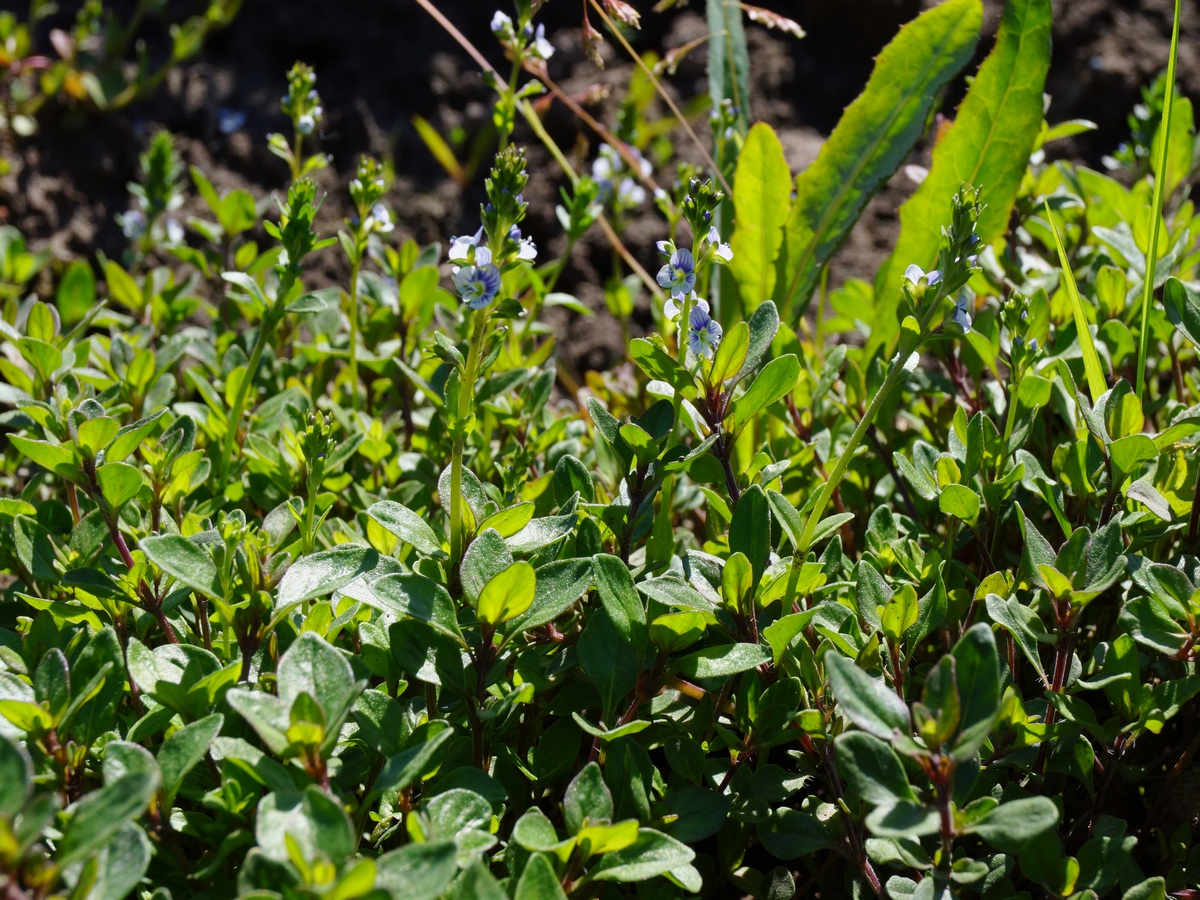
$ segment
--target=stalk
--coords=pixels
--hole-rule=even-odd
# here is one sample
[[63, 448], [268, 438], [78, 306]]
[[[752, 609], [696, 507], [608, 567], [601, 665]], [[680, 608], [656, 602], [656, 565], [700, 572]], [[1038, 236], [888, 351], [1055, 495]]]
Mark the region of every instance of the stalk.
[[1166, 89], [1160, 133], [1162, 137], [1158, 170], [1155, 177], [1152, 204], [1151, 231], [1146, 255], [1137, 363], [1136, 394], [1139, 401], [1144, 401], [1145, 372], [1149, 347], [1149, 308], [1154, 288], [1161, 220], [1164, 216], [1165, 192], [1169, 154], [1169, 139], [1173, 112], [1181, 13], [1181, 0], [1175, 0], [1173, 26], [1168, 65]]
[[235, 395], [228, 419], [227, 431], [222, 446], [217, 472], [216, 494], [222, 494], [228, 482], [228, 469], [250, 386], [254, 380], [265, 348], [283, 315], [284, 302], [294, 283], [295, 275], [287, 274], [281, 277], [277, 290], [275, 303], [263, 318], [242, 380]]
[[348, 365], [351, 390], [351, 408], [357, 411], [361, 405], [358, 392], [359, 384], [357, 354], [357, 350], [359, 327], [359, 275], [361, 264], [360, 260], [351, 263], [350, 282], [350, 303], [349, 316], [350, 328]]
[[909, 353], [902, 349], [892, 361], [882, 386], [875, 394], [862, 418], [836, 462], [820, 493], [807, 521], [793, 559], [793, 569], [797, 560], [802, 562], [811, 546], [814, 534], [825, 509], [837, 488], [857, 449], [889, 395], [907, 373], [905, 365]]
[[[462, 523], [462, 481], [463, 459], [467, 435], [465, 430], [455, 436], [452, 452], [450, 493], [451, 539], [450, 555], [452, 572], [462, 560], [463, 546]], [[456, 417], [458, 422], [462, 422], [470, 415], [473, 402], [473, 391], [480, 358], [484, 331], [485, 317], [472, 310], [473, 332], [464, 377], [460, 388], [458, 408]]]

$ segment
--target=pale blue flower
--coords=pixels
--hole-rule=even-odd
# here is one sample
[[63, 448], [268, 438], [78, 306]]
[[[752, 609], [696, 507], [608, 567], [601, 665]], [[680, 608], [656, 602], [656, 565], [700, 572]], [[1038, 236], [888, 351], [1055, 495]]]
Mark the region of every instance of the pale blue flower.
[[[664, 313], [667, 318], [673, 320], [677, 320], [682, 313], [682, 302], [677, 302], [675, 297], [669, 297], [664, 304]], [[692, 293], [691, 298], [694, 307], [703, 310], [707, 315], [710, 309], [709, 305], [705, 299], [697, 297], [695, 293]]]
[[965, 294], [960, 294], [955, 303], [955, 310], [953, 316], [953, 321], [961, 327], [965, 333], [971, 330], [972, 319], [968, 310], [968, 301]]
[[501, 277], [499, 269], [491, 262], [491, 252], [485, 247], [478, 247], [475, 251], [475, 264], [460, 267], [454, 275], [455, 287], [469, 308], [482, 309], [488, 306], [495, 299], [501, 288]]
[[675, 298], [682, 298], [694, 289], [696, 281], [694, 258], [691, 252], [685, 248], [675, 250], [671, 255], [669, 262], [661, 268], [657, 276], [657, 282], [663, 289], [668, 290], [671, 296]]
[[729, 262], [733, 256], [733, 252], [730, 244], [722, 242], [716, 226], [711, 226], [705, 239], [708, 244], [715, 248], [714, 253], [715, 257], [722, 262]]
[[555, 48], [545, 36], [545, 25], [539, 24], [533, 34], [533, 40], [531, 46], [534, 55], [543, 60], [548, 60], [555, 53]]
[[513, 28], [512, 19], [507, 15], [501, 11], [497, 10], [494, 14], [490, 24], [490, 27], [493, 33], [501, 35], [512, 33]]
[[707, 309], [698, 305], [692, 309], [689, 319], [688, 343], [693, 353], [700, 357], [711, 358], [722, 337], [722, 327], [710, 317]]
[[927, 273], [918, 265], [912, 264], [905, 270], [905, 278], [915, 286], [924, 278], [927, 286], [933, 286], [939, 283], [942, 278], [940, 271], [935, 269]]
[[537, 252], [536, 246], [532, 238], [526, 237], [523, 238], [520, 229], [514, 225], [510, 230], [508, 234], [508, 238], [517, 248], [517, 258], [520, 260], [532, 261], [536, 260]]
[[448, 253], [448, 257], [451, 262], [469, 262], [471, 251], [479, 245], [483, 237], [483, 229], [481, 228], [473, 235], [452, 237]]

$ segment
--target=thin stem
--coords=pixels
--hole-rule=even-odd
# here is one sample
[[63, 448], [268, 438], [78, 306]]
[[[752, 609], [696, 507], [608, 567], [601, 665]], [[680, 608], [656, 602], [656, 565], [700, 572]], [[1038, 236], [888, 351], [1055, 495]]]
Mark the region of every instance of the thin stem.
[[631, 58], [642, 70], [695, 145], [715, 176], [720, 182], [727, 196], [732, 196], [732, 189], [713, 158], [696, 134], [675, 102], [664, 89], [659, 80], [641, 57], [634, 50], [597, 0], [591, 0], [592, 6]]
[[260, 324], [254, 345], [227, 420], [227, 428], [218, 463], [215, 492], [218, 496], [223, 493], [228, 481], [229, 467], [232, 456], [232, 449], [237, 440], [237, 436], [248, 393], [269, 338], [269, 332], [273, 332], [275, 323], [272, 316], [269, 312]]
[[1171, 127], [1173, 112], [1181, 12], [1181, 0], [1175, 0], [1172, 35], [1168, 65], [1161, 131], [1163, 137], [1157, 173], [1154, 179], [1150, 238], [1147, 250], [1140, 321], [1139, 346], [1136, 386], [1136, 395], [1140, 402], [1144, 399], [1145, 378], [1150, 332], [1148, 319], [1150, 302], [1153, 296], [1161, 221], [1164, 214], [1165, 188], [1168, 172]]
[[[461, 563], [463, 549], [462, 518], [462, 480], [463, 462], [467, 433], [459, 425], [459, 431], [455, 438], [452, 451], [450, 492], [451, 540], [450, 554], [452, 572]], [[457, 420], [461, 424], [471, 413], [474, 388], [481, 352], [486, 316], [477, 311], [472, 311], [473, 331], [464, 376], [460, 386]]]
[[357, 352], [359, 328], [359, 275], [362, 261], [356, 260], [351, 263], [350, 282], [349, 307], [348, 311], [350, 327], [348, 364], [351, 393], [351, 408], [356, 411], [361, 408], [359, 384]]
[[839, 456], [819, 495], [807, 521], [793, 559], [802, 562], [811, 546], [816, 529], [826, 508], [846, 471], [858, 447], [893, 388], [900, 383], [907, 373], [905, 367], [907, 355], [903, 350], [894, 357], [882, 386], [875, 395], [843, 451]]

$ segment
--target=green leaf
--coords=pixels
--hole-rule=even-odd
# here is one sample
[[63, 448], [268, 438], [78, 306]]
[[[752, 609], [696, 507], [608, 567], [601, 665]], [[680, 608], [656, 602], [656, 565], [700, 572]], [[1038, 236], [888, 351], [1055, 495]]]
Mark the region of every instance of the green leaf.
[[1011, 0], [1005, 4], [995, 46], [978, 71], [948, 133], [936, 145], [929, 174], [912, 197], [900, 207], [901, 233], [889, 262], [880, 269], [875, 284], [880, 307], [873, 324], [894, 334], [894, 312], [901, 296], [902, 273], [910, 263], [931, 270], [937, 260], [941, 239], [940, 228], [948, 223], [953, 195], [965, 184], [981, 187], [980, 199], [985, 205], [976, 229], [984, 245], [1007, 232], [1012, 207], [1042, 125], [1044, 85], [1049, 65], [1052, 15], [1051, 0]]
[[849, 732], [838, 736], [835, 742], [837, 753], [837, 765], [851, 787], [867, 802], [874, 805], [893, 804], [901, 800], [916, 801], [916, 796], [909, 783], [901, 762], [889, 744], [865, 732]]
[[383, 500], [375, 503], [367, 509], [367, 514], [386, 529], [425, 556], [439, 557], [444, 555], [441, 542], [425, 518], [398, 503], [388, 500]]
[[142, 442], [155, 428], [158, 421], [164, 414], [166, 410], [159, 410], [153, 414], [120, 429], [106, 449], [104, 458], [107, 463], [121, 462], [134, 452]]
[[806, 808], [798, 809], [784, 807], [773, 810], [769, 818], [758, 826], [757, 835], [766, 850], [778, 859], [786, 861], [805, 856], [836, 846], [835, 837], [823, 818], [819, 817], [815, 809], [806, 804]]
[[401, 897], [405, 900], [436, 900], [443, 895], [458, 869], [456, 844], [452, 841], [438, 841], [409, 845], [381, 855], [376, 861], [375, 888], [390, 891], [391, 897]]
[[750, 335], [749, 326], [743, 321], [736, 324], [725, 333], [721, 340], [715, 355], [710, 373], [710, 385], [720, 386], [738, 374], [744, 364], [749, 347]]
[[892, 805], [878, 807], [867, 816], [866, 825], [873, 834], [882, 837], [918, 837], [936, 833], [939, 829], [939, 815], [936, 809], [911, 801], [902, 801]]
[[109, 842], [125, 825], [147, 808], [158, 786], [158, 772], [132, 771], [87, 794], [69, 810], [70, 819], [57, 846], [56, 863], [64, 868], [83, 859]]
[[664, 350], [651, 341], [643, 338], [636, 338], [629, 343], [629, 354], [634, 363], [651, 379], [664, 381], [674, 389], [686, 396], [695, 396], [696, 390], [695, 380], [690, 372]]
[[455, 605], [445, 588], [430, 579], [414, 574], [394, 574], [380, 578], [371, 585], [371, 592], [379, 601], [378, 608], [401, 613], [412, 618], [426, 622], [443, 633], [452, 637], [465, 646], [465, 641], [458, 623]]
[[536, 588], [533, 603], [526, 612], [509, 623], [504, 630], [508, 634], [515, 634], [533, 629], [552, 621], [576, 603], [589, 588], [592, 582], [593, 564], [591, 559], [566, 559], [549, 563], [536, 569]]
[[224, 599], [217, 568], [207, 551], [198, 544], [180, 535], [157, 535], [142, 539], [138, 545], [151, 562], [164, 572], [198, 593], [213, 599]]
[[[1172, 35], [1166, 77], [1162, 117], [1150, 151], [1154, 173], [1152, 202], [1150, 211], [1151, 227], [1147, 249], [1140, 319], [1136, 385], [1136, 394], [1139, 400], [1144, 398], [1145, 372], [1150, 343], [1150, 328], [1149, 317], [1156, 279], [1154, 275], [1159, 256], [1159, 244], [1168, 186], [1174, 191], [1173, 181], [1181, 180], [1190, 172], [1195, 139], [1191, 133], [1193, 122], [1191, 103], [1184, 98], [1186, 124], [1181, 128], [1173, 120], [1175, 112], [1176, 73], [1178, 57], [1181, 11], [1181, 0], [1175, 0]], [[1182, 160], [1177, 153], [1172, 159], [1172, 149], [1182, 143]]]
[[277, 591], [277, 617], [281, 608], [286, 608], [307, 600], [326, 595], [348, 583], [364, 573], [373, 570], [378, 563], [380, 557], [375, 550], [360, 544], [343, 544], [329, 550], [322, 551], [300, 559], [291, 565], [280, 582]]
[[112, 509], [117, 510], [137, 495], [143, 484], [141, 472], [133, 466], [122, 463], [110, 463], [100, 466], [96, 471], [96, 477], [102, 495]]
[[169, 806], [177, 793], [187, 773], [206, 756], [212, 743], [223, 727], [224, 717], [219, 713], [214, 713], [182, 727], [168, 736], [159, 749], [156, 757], [162, 773], [162, 791]]
[[610, 721], [618, 705], [633, 687], [639, 670], [639, 657], [614, 624], [608, 613], [602, 608], [592, 613], [579, 637], [577, 651], [581, 666], [598, 691], [603, 705], [603, 721]]
[[505, 541], [495, 529], [485, 529], [475, 537], [468, 548], [462, 562], [460, 576], [465, 597], [472, 605], [476, 604], [481, 593], [486, 585], [495, 575], [511, 566], [514, 560], [512, 553]]
[[445, 727], [430, 738], [391, 757], [384, 766], [376, 780], [370, 796], [375, 797], [391, 791], [403, 790], [425, 775], [436, 755], [445, 743], [455, 734], [451, 728]]
[[[950, 0], [927, 11], [905, 27], [880, 54], [865, 90], [847, 109], [814, 163], [796, 179], [796, 197], [786, 227], [786, 278], [778, 285], [775, 293], [786, 318], [795, 320], [807, 307], [822, 268], [845, 239], [869, 200], [899, 168], [925, 130], [931, 109], [941, 89], [970, 61], [979, 38], [983, 9], [980, 0]], [[949, 194], [935, 212], [941, 217], [949, 207]], [[936, 256], [938, 233], [933, 231], [933, 252], [928, 263]], [[887, 288], [899, 292], [898, 276]], [[920, 262], [914, 256], [898, 268], [900, 272], [910, 262]]]
[[593, 559], [593, 571], [596, 588], [603, 606], [617, 630], [630, 645], [639, 658], [644, 655], [648, 641], [645, 608], [636, 588], [628, 567], [620, 558], [606, 554], [598, 554]]
[[26, 749], [0, 735], [0, 819], [12, 819], [25, 803], [29, 795], [33, 774], [32, 762]]
[[612, 795], [605, 783], [599, 765], [595, 762], [589, 762], [575, 777], [567, 787], [563, 803], [564, 824], [570, 834], [577, 835], [585, 825], [611, 821], [614, 811]]
[[1175, 326], [1195, 347], [1200, 348], [1200, 297], [1195, 290], [1175, 277], [1167, 279], [1164, 289], [1164, 303], [1168, 318]]
[[326, 727], [332, 732], [326, 739], [331, 747], [341, 723], [348, 714], [353, 703], [365, 686], [365, 681], [355, 681], [352, 667], [343, 654], [314, 632], [304, 632], [283, 655], [278, 665], [277, 676], [279, 699], [290, 706], [302, 693], [306, 693], [316, 700], [324, 714]]
[[939, 497], [939, 507], [941, 512], [955, 517], [969, 524], [973, 524], [978, 520], [981, 504], [979, 496], [972, 489], [960, 484], [948, 484], [942, 491]]
[[79, 460], [74, 447], [25, 438], [15, 434], [7, 436], [8, 441], [29, 461], [65, 479], [76, 483], [80, 483]]
[[1016, 853], [1029, 843], [1042, 837], [1053, 829], [1059, 821], [1059, 812], [1053, 801], [1047, 797], [1030, 797], [1006, 802], [996, 807], [981, 819], [971, 824], [968, 829], [1004, 853]]
[[1048, 223], [1049, 222], [1060, 262], [1062, 279], [1071, 303], [1071, 309], [1081, 350], [1086, 378], [1092, 403], [1097, 405], [1107, 389], [1107, 384], [1093, 337], [1090, 330], [1082, 300], [1074, 276], [1069, 258], [1048, 200], [1044, 198], [1043, 203]]
[[738, 381], [750, 374], [759, 364], [770, 348], [772, 342], [779, 329], [780, 321], [775, 302], [766, 299], [754, 309], [747, 322], [750, 332], [749, 346], [744, 364], [737, 376]]
[[545, 856], [541, 854], [534, 854], [527, 863], [516, 886], [514, 900], [566, 900], [566, 896], [553, 869]]
[[536, 576], [533, 566], [525, 561], [518, 561], [492, 578], [485, 586], [480, 595], [477, 607], [477, 616], [480, 622], [493, 627], [521, 615], [530, 608], [534, 600], [536, 591]]
[[734, 512], [729, 530], [729, 546], [732, 553], [742, 552], [750, 562], [754, 584], [758, 583], [767, 567], [771, 550], [770, 534], [771, 530], [770, 508], [765, 494], [759, 485], [752, 485], [740, 498]]
[[583, 881], [602, 881], [637, 882], [663, 875], [678, 867], [689, 864], [696, 856], [688, 846], [661, 832], [646, 828], [638, 828], [636, 843], [626, 848], [605, 854], [597, 865], [588, 872]]
[[700, 679], [710, 679], [725, 678], [757, 667], [771, 660], [771, 654], [757, 644], [745, 643], [737, 643], [706, 648], [680, 659], [674, 668], [685, 677]]
[[706, 10], [709, 38], [708, 78], [711, 103], [715, 110], [727, 99], [737, 111], [737, 127], [740, 134], [745, 135], [747, 124], [751, 119], [749, 82], [750, 78], [750, 59], [742, 20], [743, 14], [739, 0], [707, 0]]
[[954, 757], [960, 761], [973, 755], [983, 743], [1000, 712], [1000, 675], [999, 654], [991, 627], [985, 623], [978, 623], [965, 632], [952, 650], [956, 666], [958, 691], [961, 704], [961, 714], [959, 732], [954, 745]]
[[765, 365], [744, 393], [733, 400], [723, 424], [728, 433], [735, 436], [764, 409], [791, 393], [795, 388], [801, 375], [801, 366], [794, 354], [788, 354], [777, 358]]
[[787, 207], [779, 201], [791, 193], [791, 176], [781, 143], [774, 129], [760, 121], [751, 127], [739, 155], [733, 186], [733, 201], [736, 212], [736, 228], [730, 241], [734, 253], [729, 268], [738, 284], [744, 311], [755, 312], [762, 302], [774, 294], [776, 262], [783, 240], [783, 226], [787, 219]]
[[896, 695], [881, 682], [871, 677], [851, 661], [838, 655], [835, 651], [826, 654], [824, 658], [826, 669], [835, 698], [842, 712], [860, 728], [884, 740], [892, 740], [897, 730], [907, 737], [910, 733], [909, 709]]
[[1148, 435], [1140, 433], [1126, 436], [1113, 441], [1109, 448], [1113, 463], [1120, 474], [1125, 475], [1132, 474], [1138, 465], [1157, 458], [1159, 452], [1152, 438]]
[[268, 794], [258, 805], [255, 832], [258, 846], [266, 856], [278, 862], [289, 862], [288, 838], [292, 839], [305, 860], [314, 861], [325, 857], [339, 866], [354, 852], [355, 844], [351, 822], [340, 803], [316, 785], [310, 785], [301, 794]]
[[702, 637], [707, 628], [710, 617], [698, 611], [684, 611], [661, 615], [651, 622], [649, 628], [649, 640], [664, 653], [669, 655], [683, 651]]

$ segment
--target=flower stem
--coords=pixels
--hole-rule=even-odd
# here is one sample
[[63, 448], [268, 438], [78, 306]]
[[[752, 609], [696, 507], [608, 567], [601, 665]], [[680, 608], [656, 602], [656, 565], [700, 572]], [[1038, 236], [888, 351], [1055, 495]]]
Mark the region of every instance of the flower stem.
[[348, 313], [350, 326], [348, 366], [351, 395], [351, 406], [353, 410], [359, 410], [361, 406], [359, 391], [359, 384], [357, 350], [359, 327], [359, 275], [361, 263], [355, 260], [351, 265], [350, 280], [349, 309]]
[[274, 305], [268, 310], [260, 324], [254, 345], [227, 419], [227, 427], [217, 468], [217, 477], [214, 494], [222, 495], [227, 485], [233, 445], [236, 441], [241, 419], [250, 387], [254, 380], [265, 348], [283, 315], [284, 303], [294, 283], [295, 276], [289, 273], [281, 277], [278, 286]]
[[793, 567], [802, 562], [811, 546], [815, 532], [824, 512], [846, 471], [857, 449], [889, 395], [907, 374], [906, 363], [908, 354], [902, 349], [893, 359], [883, 384], [873, 397], [870, 404], [835, 464], [819, 495], [807, 521], [794, 557]]
[[[463, 456], [470, 429], [459, 425], [452, 449], [450, 499], [451, 538], [450, 543], [451, 571], [455, 572], [461, 562], [463, 551], [462, 516], [462, 486]], [[481, 354], [486, 316], [472, 310], [472, 336], [464, 375], [460, 388], [456, 422], [463, 423], [471, 414], [475, 381]]]

